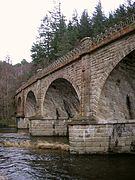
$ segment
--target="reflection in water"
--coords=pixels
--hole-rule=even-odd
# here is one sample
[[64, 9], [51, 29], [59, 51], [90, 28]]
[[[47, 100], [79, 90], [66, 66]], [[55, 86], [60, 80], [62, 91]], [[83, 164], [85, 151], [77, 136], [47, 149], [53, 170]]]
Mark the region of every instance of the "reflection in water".
[[[0, 147], [0, 176], [4, 176], [6, 178], [10, 180], [36, 180], [53, 179], [64, 180], [68, 179], [79, 180], [83, 179], [98, 180], [113, 180], [117, 179], [121, 180], [128, 179], [126, 180], [135, 179], [135, 155], [106, 155], [102, 156], [96, 155], [71, 155], [67, 152], [56, 150], [49, 150], [31, 149], [27, 149], [12, 147]], [[29, 139], [29, 136], [25, 133], [6, 133], [8, 134], [0, 133], [0, 141], [7, 137], [7, 140], [13, 139], [18, 138], [24, 138]]]

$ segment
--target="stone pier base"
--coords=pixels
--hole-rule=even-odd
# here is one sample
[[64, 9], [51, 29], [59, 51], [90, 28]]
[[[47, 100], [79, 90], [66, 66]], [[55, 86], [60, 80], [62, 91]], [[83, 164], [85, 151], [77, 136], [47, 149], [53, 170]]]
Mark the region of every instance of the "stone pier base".
[[69, 132], [70, 152], [73, 153], [83, 154], [98, 153], [108, 153], [112, 152], [117, 153], [128, 153], [135, 152], [135, 120], [131, 120], [120, 122], [122, 123], [117, 123], [117, 121], [110, 122], [104, 123], [106, 122], [99, 123], [87, 121], [79, 121], [75, 120], [77, 121], [72, 121], [69, 125]]
[[35, 118], [31, 118], [30, 120], [30, 124], [29, 131], [32, 136], [67, 136], [68, 134], [68, 120], [66, 119], [58, 119], [60, 120], [54, 119], [46, 119], [38, 118], [40, 119]]
[[16, 118], [17, 124], [17, 128], [20, 129], [28, 129], [29, 127], [29, 118], [19, 117]]

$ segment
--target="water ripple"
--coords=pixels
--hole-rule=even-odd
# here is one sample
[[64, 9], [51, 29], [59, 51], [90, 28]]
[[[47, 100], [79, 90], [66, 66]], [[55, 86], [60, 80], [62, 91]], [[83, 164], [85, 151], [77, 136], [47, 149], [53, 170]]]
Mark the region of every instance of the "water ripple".
[[[71, 155], [67, 152], [65, 152], [58, 150], [49, 150], [29, 149], [10, 147], [0, 147], [0, 180], [4, 177], [5, 179], [12, 180], [70, 180], [109, 180], [115, 180], [113, 179], [126, 180], [135, 179], [135, 155], [117, 155], [113, 156], [83, 155], [84, 156]], [[30, 136], [22, 134], [18, 134], [0, 134], [0, 140], [8, 137], [8, 140], [16, 139], [16, 137], [21, 139], [25, 136], [26, 140]]]

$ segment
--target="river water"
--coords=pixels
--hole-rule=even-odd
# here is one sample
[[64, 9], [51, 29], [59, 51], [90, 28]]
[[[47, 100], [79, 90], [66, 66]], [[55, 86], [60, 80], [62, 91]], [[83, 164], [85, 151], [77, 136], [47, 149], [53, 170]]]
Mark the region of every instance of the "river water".
[[[69, 180], [67, 179], [76, 180], [130, 180], [135, 179], [135, 155], [131, 154], [131, 155], [77, 155], [71, 155], [67, 152], [62, 150], [58, 150], [30, 148], [24, 147], [23, 148], [19, 147], [7, 147], [1, 145], [0, 150], [0, 180], [6, 179], [11, 180], [45, 180], [50, 179], [55, 180]], [[38, 138], [31, 138], [28, 134], [23, 132], [13, 133], [0, 133], [0, 142], [7, 141], [7, 142], [11, 141], [12, 143], [18, 141], [24, 141], [31, 140], [32, 142], [37, 141]], [[61, 141], [67, 144], [67, 139], [58, 138], [60, 139], [48, 138], [48, 141]], [[40, 140], [44, 140], [42, 137]]]

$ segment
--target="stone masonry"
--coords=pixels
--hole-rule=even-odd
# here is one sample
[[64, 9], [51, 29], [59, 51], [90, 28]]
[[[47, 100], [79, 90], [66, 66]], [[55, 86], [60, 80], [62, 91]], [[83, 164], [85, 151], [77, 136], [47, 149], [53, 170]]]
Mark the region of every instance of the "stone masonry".
[[116, 122], [118, 121], [113, 121], [105, 123], [86, 122], [86, 121], [78, 123], [79, 122], [72, 122], [69, 126], [69, 133], [70, 151], [71, 153], [84, 154], [89, 154], [89, 153], [93, 154], [98, 153], [102, 154], [109, 153], [119, 153], [123, 152], [124, 153], [128, 153], [135, 152], [135, 119], [134, 121], [128, 120], [130, 121], [124, 121], [120, 123]]
[[18, 128], [29, 128], [30, 134], [34, 136], [69, 136], [70, 148], [70, 153], [86, 153], [121, 152], [128, 152], [134, 150], [135, 120], [135, 18], [134, 16], [117, 26], [117, 27], [109, 29], [109, 30], [93, 39], [87, 37], [82, 40], [78, 46], [64, 56], [60, 58], [46, 68], [38, 72], [17, 90], [16, 95], [17, 114]]

